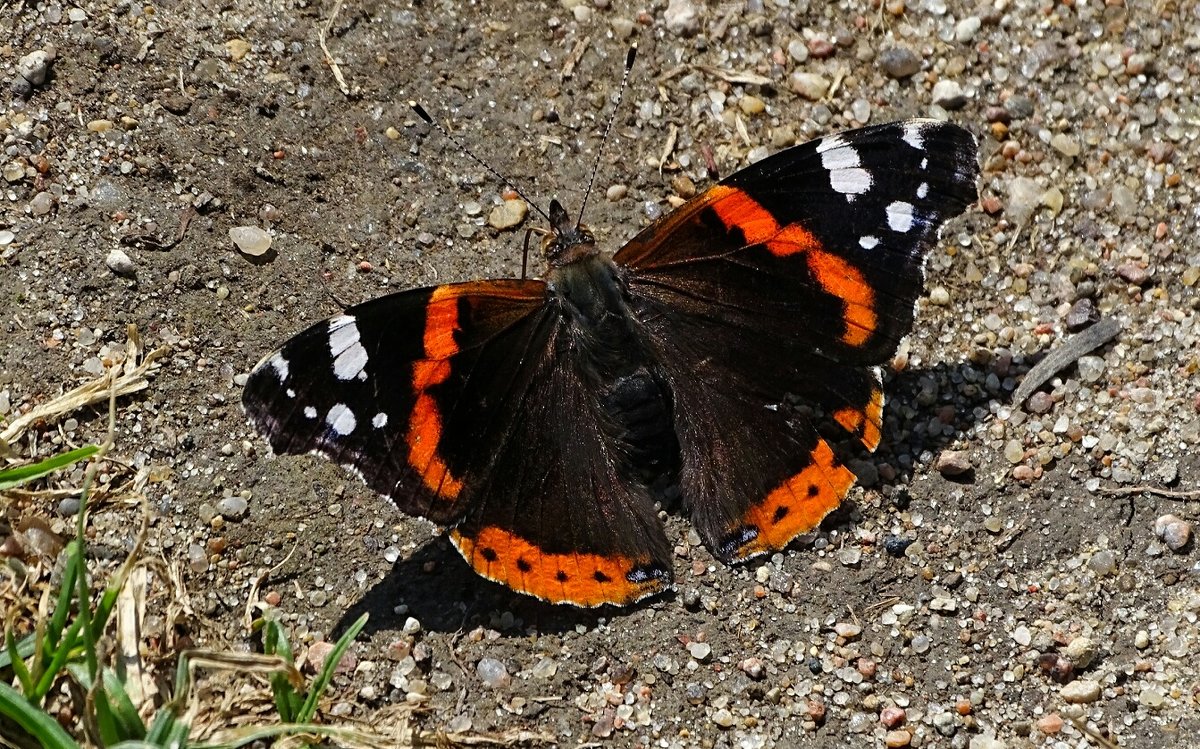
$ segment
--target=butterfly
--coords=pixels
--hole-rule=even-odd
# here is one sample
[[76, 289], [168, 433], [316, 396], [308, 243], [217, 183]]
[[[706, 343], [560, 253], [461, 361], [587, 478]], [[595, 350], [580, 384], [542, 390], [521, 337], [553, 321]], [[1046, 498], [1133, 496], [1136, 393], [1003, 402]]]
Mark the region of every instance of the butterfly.
[[845, 132], [789, 148], [736, 172], [648, 226], [610, 257], [592, 233], [552, 200], [542, 249], [545, 277], [453, 283], [389, 294], [357, 305], [296, 335], [260, 361], [247, 378], [243, 399], [246, 413], [277, 453], [318, 453], [348, 468], [401, 510], [448, 528], [451, 542], [477, 573], [527, 595], [582, 607], [629, 604], [672, 587], [672, 552], [655, 500], [675, 496], [712, 555], [730, 563], [782, 549], [837, 507], [856, 479], [827, 440], [831, 426], [873, 451], [880, 442], [884, 396], [880, 369], [910, 329], [923, 283], [923, 263], [943, 224], [976, 200], [977, 150], [973, 136], [953, 123], [914, 119]]

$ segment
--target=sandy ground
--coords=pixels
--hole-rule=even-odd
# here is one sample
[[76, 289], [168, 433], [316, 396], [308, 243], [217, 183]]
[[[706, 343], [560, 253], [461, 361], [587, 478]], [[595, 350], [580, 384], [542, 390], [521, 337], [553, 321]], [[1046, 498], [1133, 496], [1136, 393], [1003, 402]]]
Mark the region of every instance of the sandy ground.
[[[330, 3], [9, 3], [0, 10], [4, 184], [0, 212], [0, 413], [10, 419], [98, 373], [134, 322], [149, 345], [172, 348], [147, 391], [121, 400], [113, 480], [146, 468], [154, 519], [148, 552], [180, 570], [191, 614], [172, 627], [161, 615], [174, 593], [156, 576], [147, 635], [181, 634], [210, 648], [256, 648], [242, 616], [253, 582], [277, 564], [255, 595], [273, 603], [302, 646], [331, 638], [364, 611], [372, 618], [333, 686], [328, 718], [378, 723], [397, 705], [421, 705], [420, 728], [481, 734], [530, 729], [566, 746], [853, 747], [1186, 747], [1200, 744], [1200, 563], [1187, 533], [1200, 487], [1196, 203], [1200, 21], [1196, 3], [1044, 0], [676, 3], [346, 3], [328, 26], [327, 45], [344, 79], [344, 91], [318, 45]], [[347, 304], [416, 285], [519, 273], [522, 234], [492, 230], [486, 220], [504, 187], [418, 122], [404, 102], [416, 97], [538, 201], [577, 205], [631, 39], [641, 50], [586, 219], [611, 250], [664, 210], [689, 179], [704, 187], [710, 158], [723, 176], [779, 147], [851, 127], [917, 115], [951, 118], [980, 136], [982, 202], [952, 224], [929, 260], [929, 293], [890, 379], [884, 446], [855, 465], [861, 484], [819, 530], [761, 564], [731, 569], [713, 561], [680, 517], [668, 520], [680, 591], [628, 611], [575, 612], [525, 599], [476, 577], [429, 524], [400, 516], [337, 467], [316, 458], [271, 458], [240, 412], [240, 384], [254, 361], [296, 331]], [[1011, 395], [1032, 365], [1099, 318], [1119, 322], [1117, 338], [1062, 368], [1022, 407]], [[102, 438], [104, 417], [87, 409], [58, 424], [43, 424], [13, 446], [25, 457]], [[127, 551], [136, 510], [111, 502], [92, 517], [98, 566]], [[68, 533], [71, 503], [9, 501], [0, 532], [33, 514]], [[256, 259], [236, 250], [229, 229], [254, 225], [272, 236], [271, 251]]]

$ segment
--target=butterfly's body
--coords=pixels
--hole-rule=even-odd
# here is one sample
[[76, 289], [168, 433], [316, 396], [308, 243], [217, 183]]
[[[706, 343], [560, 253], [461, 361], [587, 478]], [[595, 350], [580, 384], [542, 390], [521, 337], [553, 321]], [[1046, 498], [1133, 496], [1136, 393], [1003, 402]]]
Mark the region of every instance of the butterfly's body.
[[[720, 560], [735, 561], [780, 549], [835, 508], [855, 480], [816, 426], [831, 420], [871, 450], [881, 438], [883, 393], [879, 368], [911, 326], [915, 299], [921, 291], [923, 258], [943, 222], [975, 199], [976, 157], [973, 138], [953, 125], [915, 120], [863, 129], [794, 147], [736, 173], [648, 227], [611, 257], [553, 201], [543, 254], [549, 267], [543, 280], [480, 281], [413, 290], [365, 302], [302, 333], [259, 362], [243, 396], [249, 416], [278, 452], [318, 452], [350, 467], [403, 510], [451, 527], [451, 540], [479, 574], [540, 598], [574, 605], [626, 604], [669, 587], [671, 551], [649, 486], [676, 487], [702, 540]], [[793, 394], [808, 411], [780, 407]]]
[[595, 394], [600, 413], [598, 423], [611, 442], [619, 469], [627, 479], [648, 484], [672, 480], [678, 467], [678, 448], [673, 430], [670, 391], [660, 367], [655, 363], [646, 333], [630, 308], [629, 286], [621, 270], [607, 254], [595, 250], [594, 240], [586, 234], [572, 250], [572, 261], [559, 265], [551, 264], [545, 277], [548, 306], [559, 313], [562, 323], [560, 343], [568, 348], [563, 358], [578, 367], [580, 378]]

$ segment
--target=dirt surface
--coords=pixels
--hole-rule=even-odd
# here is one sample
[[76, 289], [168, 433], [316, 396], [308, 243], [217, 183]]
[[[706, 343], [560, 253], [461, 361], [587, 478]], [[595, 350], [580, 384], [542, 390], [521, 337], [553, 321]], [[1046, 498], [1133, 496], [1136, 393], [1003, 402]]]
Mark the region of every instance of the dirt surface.
[[[364, 611], [371, 621], [335, 683], [328, 718], [374, 722], [395, 705], [420, 705], [419, 727], [471, 734], [534, 730], [563, 745], [686, 746], [1186, 747], [1200, 745], [1200, 567], [1194, 541], [1184, 538], [1200, 501], [1121, 489], [1149, 485], [1183, 493], [1200, 488], [1196, 195], [1200, 21], [1196, 3], [900, 0], [884, 3], [762, 0], [721, 4], [347, 2], [328, 26], [327, 45], [347, 86], [344, 94], [318, 43], [330, 3], [11, 3], [0, 9], [4, 192], [0, 207], [0, 413], [9, 419], [96, 375], [135, 323], [149, 345], [172, 348], [147, 391], [121, 400], [115, 453], [125, 474], [152, 469], [145, 491], [156, 514], [147, 551], [180, 571], [192, 613], [180, 626], [205, 647], [257, 648], [242, 616], [256, 579], [279, 565], [252, 594], [276, 605], [301, 646], [333, 637]], [[429, 524], [401, 516], [337, 467], [314, 457], [271, 458], [238, 405], [246, 371], [287, 336], [351, 303], [412, 286], [519, 273], [522, 233], [494, 231], [486, 220], [504, 187], [422, 124], [404, 103], [415, 97], [543, 206], [554, 196], [576, 211], [631, 39], [640, 51], [586, 219], [610, 250], [669, 207], [687, 177], [703, 188], [710, 159], [722, 175], [789, 144], [851, 127], [917, 115], [952, 118], [980, 136], [982, 203], [951, 224], [929, 261], [929, 292], [891, 378], [883, 447], [853, 464], [862, 482], [824, 526], [762, 564], [730, 568], [715, 562], [680, 517], [669, 520], [679, 592], [626, 611], [576, 611], [539, 604], [478, 578]], [[1055, 374], [1023, 409], [1011, 393], [1034, 363], [1101, 316], [1121, 323], [1117, 338]], [[105, 418], [90, 409], [31, 433], [13, 446], [24, 457], [101, 439]], [[99, 565], [127, 551], [137, 510], [114, 502], [92, 516]], [[37, 514], [69, 534], [71, 502], [8, 502], [9, 520]], [[258, 226], [274, 240], [261, 258], [236, 251], [229, 229]], [[156, 577], [151, 610], [177, 595]]]

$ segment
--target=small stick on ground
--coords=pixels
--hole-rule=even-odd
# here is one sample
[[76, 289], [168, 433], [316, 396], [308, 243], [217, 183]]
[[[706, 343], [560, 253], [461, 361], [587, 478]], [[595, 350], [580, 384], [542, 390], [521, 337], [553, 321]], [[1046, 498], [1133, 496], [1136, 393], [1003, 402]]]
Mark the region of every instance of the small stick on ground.
[[1126, 496], [1136, 494], [1147, 494], [1184, 501], [1200, 500], [1200, 490], [1182, 491], [1169, 490], [1152, 486], [1144, 485], [1142, 486], [1114, 488], [1105, 488], [1098, 490], [1102, 494], [1112, 496]]
[[1022, 404], [1038, 389], [1054, 375], [1094, 349], [1116, 337], [1121, 332], [1121, 325], [1116, 319], [1106, 318], [1066, 340], [1064, 344], [1053, 350], [1030, 370], [1014, 393], [1012, 402], [1018, 405]]
[[341, 8], [343, 0], [337, 0], [329, 17], [319, 31], [318, 35], [319, 45], [323, 53], [326, 64], [329, 66], [341, 92], [346, 96], [350, 96], [350, 91], [339, 66], [331, 54], [326, 43], [326, 37]]
[[590, 36], [587, 36], [578, 41], [570, 54], [565, 61], [560, 73], [560, 78], [565, 81], [573, 77], [575, 69], [591, 42]]

